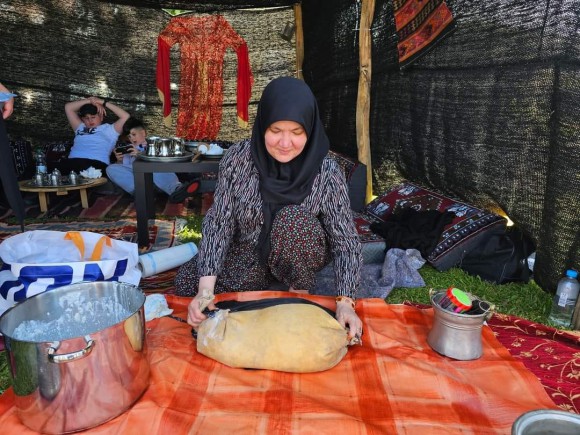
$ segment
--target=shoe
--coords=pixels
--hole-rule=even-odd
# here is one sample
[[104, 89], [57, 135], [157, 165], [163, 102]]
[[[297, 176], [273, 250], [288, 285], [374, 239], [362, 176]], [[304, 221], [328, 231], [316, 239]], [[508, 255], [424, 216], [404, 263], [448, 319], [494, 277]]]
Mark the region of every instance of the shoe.
[[179, 203], [184, 201], [188, 197], [192, 195], [199, 189], [200, 183], [200, 179], [196, 179], [186, 183], [182, 183], [180, 187], [173, 191], [169, 197], [169, 203]]

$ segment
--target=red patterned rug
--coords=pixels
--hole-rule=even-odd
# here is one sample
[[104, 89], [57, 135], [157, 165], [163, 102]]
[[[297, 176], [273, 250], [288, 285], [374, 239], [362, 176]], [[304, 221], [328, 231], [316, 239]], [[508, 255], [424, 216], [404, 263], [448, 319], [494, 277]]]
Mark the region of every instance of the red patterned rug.
[[[555, 404], [566, 411], [580, 414], [580, 335], [563, 331], [514, 316], [495, 313], [487, 323], [502, 345], [531, 372], [539, 379], [542, 385]], [[430, 306], [419, 304], [407, 303], [405, 304], [430, 310]]]
[[[33, 193], [25, 196], [26, 210], [26, 219], [52, 219], [50, 220], [75, 218], [86, 219], [110, 219], [126, 217], [135, 217], [134, 198], [127, 194], [100, 194], [96, 192], [88, 191], [88, 197], [89, 207], [85, 209], [81, 206], [80, 196], [72, 194], [63, 196], [50, 195], [49, 208], [45, 213], [40, 211], [37, 195]], [[169, 203], [165, 194], [158, 194], [155, 199], [155, 211], [157, 216], [184, 216], [202, 211], [204, 203], [208, 194], [198, 195], [186, 199], [183, 203], [175, 204]], [[12, 209], [0, 208], [0, 221], [14, 220]]]

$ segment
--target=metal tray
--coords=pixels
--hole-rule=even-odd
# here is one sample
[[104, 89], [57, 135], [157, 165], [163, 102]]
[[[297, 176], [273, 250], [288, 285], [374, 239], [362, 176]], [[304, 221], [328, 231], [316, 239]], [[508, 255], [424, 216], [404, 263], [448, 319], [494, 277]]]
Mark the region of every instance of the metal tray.
[[79, 178], [75, 184], [72, 184], [64, 177], [60, 184], [56, 186], [51, 184], [44, 184], [41, 186], [37, 185], [35, 179], [28, 180], [21, 184], [26, 187], [51, 188], [55, 188], [56, 189], [64, 187], [72, 187], [77, 186], [88, 185], [93, 183], [95, 179]]
[[165, 157], [161, 156], [148, 156], [144, 154], [138, 154], [137, 157], [138, 159], [151, 162], [183, 162], [190, 161], [193, 155], [193, 153], [186, 151], [180, 156], [169, 156]]

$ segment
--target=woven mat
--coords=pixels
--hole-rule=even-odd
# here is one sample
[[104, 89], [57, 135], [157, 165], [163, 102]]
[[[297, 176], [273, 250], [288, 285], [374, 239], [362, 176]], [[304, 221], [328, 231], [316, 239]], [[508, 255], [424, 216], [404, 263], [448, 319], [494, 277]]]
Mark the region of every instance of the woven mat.
[[[136, 219], [123, 219], [116, 221], [86, 221], [48, 222], [29, 224], [25, 224], [25, 231], [40, 230], [63, 231], [88, 231], [106, 235], [114, 239], [134, 242], [137, 238]], [[157, 250], [171, 247], [175, 242], [175, 232], [182, 225], [182, 221], [178, 219], [166, 220], [158, 220], [150, 221], [149, 230], [150, 246], [149, 250]], [[0, 242], [6, 238], [21, 232], [20, 225], [11, 225], [0, 221]]]
[[[188, 325], [166, 317], [148, 322], [147, 342], [151, 369], [151, 383], [144, 395], [126, 413], [86, 432], [95, 434], [132, 433], [178, 434], [187, 433], [285, 433], [357, 433], [422, 434], [509, 433], [514, 420], [523, 413], [538, 408], [556, 408], [534, 375], [510, 355], [488, 327], [483, 330], [483, 356], [476, 361], [458, 362], [440, 356], [429, 348], [425, 340], [432, 321], [432, 311], [401, 305], [388, 305], [378, 298], [357, 301], [357, 308], [365, 327], [363, 345], [350, 348], [346, 356], [337, 366], [325, 372], [300, 374], [230, 368], [197, 353]], [[0, 427], [7, 433], [32, 434], [21, 424], [16, 413], [13, 390], [9, 389], [0, 398]], [[288, 296], [288, 292], [248, 292], [218, 295], [218, 299], [247, 299]], [[169, 303], [177, 315], [183, 316], [190, 299], [168, 296]], [[334, 297], [301, 296], [329, 307], [334, 305]]]
[[[89, 208], [82, 208], [80, 197], [76, 192], [72, 192], [68, 195], [64, 196], [49, 195], [49, 209], [45, 212], [41, 212], [36, 192], [25, 196], [26, 212], [26, 219], [50, 219], [54, 220], [75, 218], [88, 219], [113, 219], [132, 218], [136, 215], [133, 198], [127, 194], [103, 194], [91, 190], [87, 191]], [[199, 213], [201, 209], [203, 198], [206, 194], [194, 196], [186, 199], [183, 203], [175, 204], [168, 203], [168, 196], [159, 192], [155, 197], [155, 211], [157, 216], [185, 216], [192, 213]], [[12, 209], [0, 207], [0, 221], [5, 221], [13, 218]]]

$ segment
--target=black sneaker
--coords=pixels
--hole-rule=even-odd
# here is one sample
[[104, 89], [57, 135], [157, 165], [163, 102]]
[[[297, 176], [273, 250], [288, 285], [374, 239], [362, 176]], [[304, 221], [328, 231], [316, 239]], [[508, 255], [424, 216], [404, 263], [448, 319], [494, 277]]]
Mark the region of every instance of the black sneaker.
[[173, 191], [169, 197], [169, 203], [181, 203], [187, 198], [195, 193], [199, 189], [200, 183], [200, 179], [196, 179], [187, 183], [183, 183], [174, 191]]

